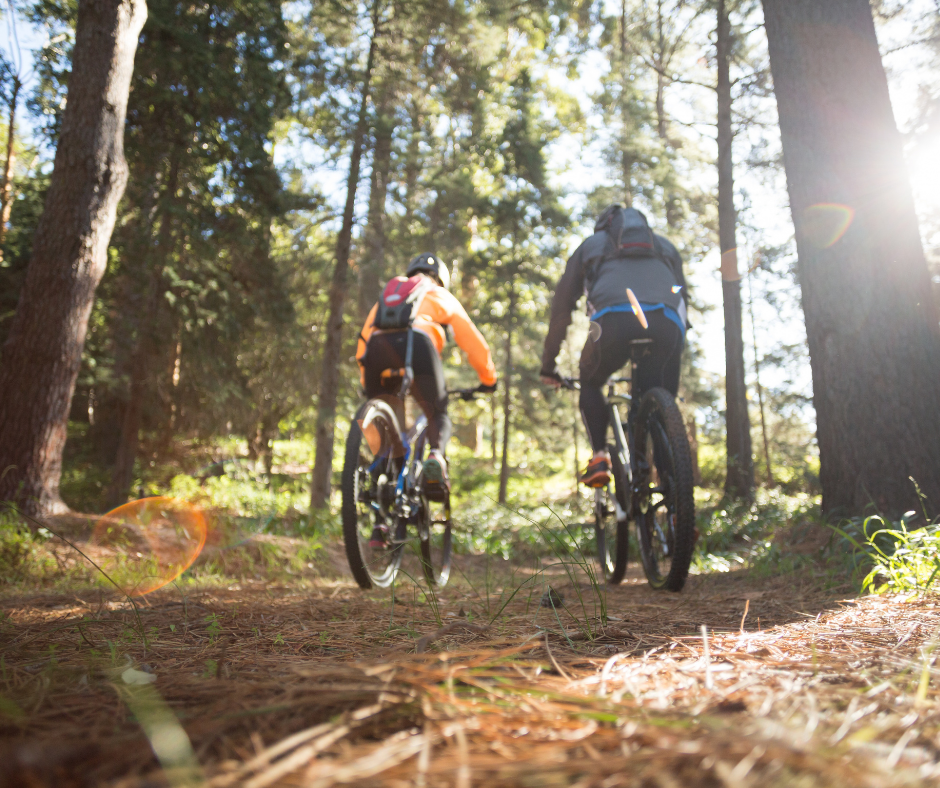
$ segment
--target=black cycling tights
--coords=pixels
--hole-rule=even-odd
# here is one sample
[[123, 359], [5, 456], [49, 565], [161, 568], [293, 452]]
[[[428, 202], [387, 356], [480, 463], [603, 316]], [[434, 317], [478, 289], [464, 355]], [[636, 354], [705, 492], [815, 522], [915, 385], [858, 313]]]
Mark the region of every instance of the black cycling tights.
[[646, 391], [656, 386], [664, 387], [676, 396], [678, 387], [683, 336], [678, 326], [661, 309], [645, 313], [650, 327], [645, 330], [632, 312], [615, 312], [604, 315], [597, 321], [592, 322], [591, 329], [580, 359], [580, 373], [581, 387], [579, 405], [595, 453], [605, 450], [607, 441], [608, 415], [605, 398], [602, 390], [608, 379], [629, 361], [631, 356], [631, 339], [652, 338], [653, 344], [639, 352], [633, 386], [633, 402], [637, 403]]
[[[452, 425], [447, 413], [448, 398], [441, 360], [430, 338], [422, 331], [414, 330], [412, 367], [414, 374], [414, 382], [411, 391], [428, 419], [428, 440], [431, 448], [445, 450], [451, 435]], [[407, 337], [406, 330], [386, 333], [374, 333], [370, 338], [362, 361], [365, 369], [365, 393], [369, 398], [384, 395], [397, 399], [402, 379], [396, 375], [382, 379], [382, 371], [404, 369]], [[400, 401], [395, 403], [399, 418], [404, 419]]]

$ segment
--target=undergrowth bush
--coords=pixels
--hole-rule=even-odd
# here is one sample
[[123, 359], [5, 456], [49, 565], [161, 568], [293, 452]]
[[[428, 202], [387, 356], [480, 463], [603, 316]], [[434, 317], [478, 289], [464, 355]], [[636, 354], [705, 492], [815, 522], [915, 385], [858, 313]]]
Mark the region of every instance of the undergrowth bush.
[[800, 559], [781, 547], [777, 537], [783, 528], [801, 524], [822, 528], [818, 497], [802, 493], [791, 496], [778, 489], [770, 490], [761, 488], [756, 491], [755, 503], [729, 502], [722, 500], [720, 491], [699, 491], [696, 502], [699, 539], [693, 559], [692, 572], [700, 574], [749, 567], [772, 575], [794, 570]]
[[49, 587], [63, 582], [88, 581], [92, 573], [78, 559], [78, 555], [70, 556], [69, 551], [56, 549], [52, 541], [53, 535], [46, 529], [32, 530], [19, 518], [11, 512], [0, 513], [0, 588]]
[[868, 570], [861, 582], [861, 591], [872, 593], [910, 593], [919, 594], [936, 593], [940, 588], [936, 581], [940, 575], [940, 523], [933, 523], [923, 527], [909, 528], [910, 518], [910, 514], [898, 521], [889, 521], [879, 515], [848, 520], [833, 529], [851, 550], [856, 570]]

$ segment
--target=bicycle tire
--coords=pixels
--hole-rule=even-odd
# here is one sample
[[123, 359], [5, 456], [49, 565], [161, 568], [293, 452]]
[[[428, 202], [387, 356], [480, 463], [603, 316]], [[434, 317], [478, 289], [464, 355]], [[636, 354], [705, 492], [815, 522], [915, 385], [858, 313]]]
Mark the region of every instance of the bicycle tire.
[[[351, 571], [358, 585], [364, 589], [389, 587], [394, 581], [401, 563], [407, 524], [392, 512], [395, 482], [398, 476], [396, 465], [402, 455], [397, 418], [388, 403], [372, 399], [361, 407], [352, 421], [346, 444], [341, 486], [342, 500], [341, 510], [345, 548]], [[381, 519], [388, 530], [389, 544], [380, 550], [370, 547], [364, 532], [371, 532]], [[378, 447], [371, 446], [363, 434], [363, 426], [375, 428], [376, 432], [370, 432], [374, 443], [378, 435]]]
[[691, 454], [683, 420], [673, 397], [666, 389], [656, 387], [648, 391], [641, 400], [635, 423], [635, 493], [637, 532], [642, 562], [648, 582], [652, 587], [677, 592], [682, 589], [687, 578], [694, 548], [695, 513]]
[[[420, 504], [417, 519], [422, 569], [428, 585], [443, 588], [449, 580], [452, 562], [453, 534], [449, 495], [444, 501], [432, 501], [420, 490], [419, 495]], [[426, 433], [422, 433], [415, 442], [415, 463], [417, 468], [421, 468], [428, 452]], [[435, 519], [432, 506], [440, 508], [443, 518]]]
[[[609, 484], [604, 493], [603, 511], [595, 504], [595, 539], [597, 551], [597, 559], [605, 582], [614, 585], [619, 584], [624, 578], [628, 564], [629, 548], [629, 517], [628, 513], [629, 485], [625, 469], [615, 446], [611, 445], [608, 449], [612, 462], [612, 471], [614, 490], [612, 494]], [[616, 520], [617, 508], [614, 504], [614, 495], [625, 515], [623, 520]]]

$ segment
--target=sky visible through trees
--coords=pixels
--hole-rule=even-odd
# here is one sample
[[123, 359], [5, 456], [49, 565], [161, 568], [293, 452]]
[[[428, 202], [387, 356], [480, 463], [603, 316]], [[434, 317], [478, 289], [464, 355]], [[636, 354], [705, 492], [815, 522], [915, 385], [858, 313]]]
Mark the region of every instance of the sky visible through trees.
[[[684, 366], [683, 409], [701, 435], [706, 465], [711, 445], [723, 452], [724, 362], [715, 193], [715, 5], [681, 0], [527, 3], [514, 13], [499, 3], [420, 6], [288, 3], [245, 0], [200, 14], [169, 2], [153, 2], [138, 58], [129, 107], [128, 148], [132, 180], [119, 214], [107, 270], [93, 314], [71, 417], [82, 425], [76, 438], [100, 468], [109, 504], [147, 482], [143, 466], [171, 455], [174, 441], [237, 436], [270, 467], [273, 439], [312, 434], [332, 251], [341, 222], [366, 57], [378, 9], [392, 33], [378, 41], [352, 231], [351, 295], [346, 299], [338, 417], [347, 418], [356, 398], [347, 348], [359, 321], [360, 287], [371, 250], [379, 249], [382, 281], [420, 251], [433, 250], [459, 265], [454, 287], [490, 340], [500, 370], [507, 331], [513, 359], [510, 399], [459, 412], [483, 436], [474, 453], [498, 460], [503, 406], [514, 411], [510, 464], [519, 468], [552, 444], [551, 429], [570, 424], [571, 404], [540, 391], [534, 376], [552, 283], [602, 207], [629, 192], [656, 230], [675, 240], [683, 255], [692, 296], [690, 346]], [[759, 2], [728, 2], [735, 44], [731, 69], [738, 254], [744, 319], [744, 355], [756, 474], [764, 469], [754, 382], [758, 369], [771, 423], [773, 463], [804, 466], [813, 433], [812, 391], [776, 114]], [[75, 4], [63, 2], [18, 3], [16, 18], [5, 8], [0, 49], [23, 79], [16, 125], [13, 211], [5, 244], [0, 331], [5, 338], [51, 167], [69, 62]], [[939, 167], [937, 14], [932, 2], [873, 4], [896, 120], [902, 133], [928, 261], [936, 282], [940, 258], [940, 193], [931, 174]], [[160, 139], [160, 124], [169, 117], [195, 144]], [[377, 154], [380, 111], [389, 134], [385, 158]], [[578, 348], [586, 326], [580, 320], [568, 342]], [[231, 65], [232, 74], [213, 73], [211, 59]], [[384, 205], [384, 224], [377, 225], [369, 206]], [[134, 267], [135, 254], [146, 248], [146, 265]], [[208, 59], [194, 53], [211, 37]], [[521, 290], [504, 288], [508, 271]]]

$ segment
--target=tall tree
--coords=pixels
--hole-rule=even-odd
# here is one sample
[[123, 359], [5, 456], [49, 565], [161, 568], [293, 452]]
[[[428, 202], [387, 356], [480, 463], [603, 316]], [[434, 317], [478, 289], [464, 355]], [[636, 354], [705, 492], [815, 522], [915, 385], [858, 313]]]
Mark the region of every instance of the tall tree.
[[[173, 438], [170, 423], [176, 393], [168, 378], [176, 360], [188, 362], [200, 328], [185, 318], [195, 305], [206, 306], [213, 290], [222, 293], [227, 303], [222, 314], [201, 329], [227, 331], [225, 347], [237, 348], [239, 335], [268, 308], [277, 309], [278, 295], [270, 288], [272, 267], [268, 255], [271, 217], [283, 210], [284, 198], [268, 144], [274, 126], [288, 102], [282, 71], [285, 31], [279, 3], [268, 0], [244, 0], [233, 8], [229, 2], [188, 3], [177, 0], [150, 0], [150, 17], [139, 43], [136, 73], [128, 109], [126, 146], [131, 178], [114, 244], [120, 260], [116, 273], [122, 297], [115, 299], [109, 324], [113, 345], [125, 356], [115, 366], [120, 385], [112, 392], [124, 413], [107, 502], [113, 506], [123, 503], [132, 484], [140, 437], [147, 427], [162, 433], [164, 446]], [[237, 354], [226, 354], [230, 373], [237, 365]], [[176, 356], [176, 346], [186, 344], [186, 358]]]
[[84, 0], [79, 4], [72, 72], [81, 78], [70, 79], [51, 183], [15, 317], [0, 360], [0, 494], [0, 499], [17, 502], [28, 514], [46, 514], [66, 510], [58, 491], [69, 408], [79, 367], [95, 291], [105, 270], [107, 249], [128, 175], [123, 149], [124, 122], [137, 42], [146, 17], [146, 0]]
[[379, 296], [385, 272], [385, 247], [386, 239], [385, 216], [392, 156], [395, 117], [389, 110], [387, 94], [383, 95], [378, 103], [374, 128], [373, 160], [370, 181], [370, 191], [367, 222], [364, 234], [364, 247], [359, 267], [359, 303], [360, 319], [364, 319]]
[[800, 280], [812, 368], [824, 511], [830, 514], [859, 514], [872, 505], [889, 516], [920, 507], [912, 477], [926, 496], [929, 513], [940, 509], [940, 329], [911, 195], [868, 0], [763, 0], [791, 209], [796, 230]]
[[[5, 241], [7, 225], [10, 219], [13, 199], [13, 179], [15, 160], [16, 126], [16, 118], [20, 93], [23, 84], [19, 73], [11, 67], [2, 68], [3, 73], [0, 79], [4, 84], [4, 95], [8, 108], [7, 139], [3, 168], [0, 177], [0, 246]], [[2, 251], [0, 251], [0, 259], [2, 259]]]
[[358, 115], [353, 135], [346, 189], [346, 198], [340, 232], [337, 236], [333, 274], [330, 288], [329, 311], [322, 357], [320, 384], [318, 394], [315, 446], [315, 458], [311, 482], [311, 509], [323, 509], [329, 503], [332, 473], [336, 410], [340, 386], [340, 360], [343, 342], [343, 327], [356, 194], [358, 187], [363, 146], [368, 125], [368, 108], [380, 28], [381, 0], [373, 0], [370, 16], [372, 29], [367, 59], [361, 82]]
[[716, 48], [717, 84], [718, 202], [722, 289], [724, 310], [726, 370], [726, 434], [727, 466], [725, 493], [731, 498], [748, 500], [753, 497], [754, 479], [750, 423], [747, 404], [742, 317], [741, 279], [738, 267], [736, 231], [737, 218], [734, 203], [732, 100], [730, 69], [733, 51], [732, 29], [727, 0], [718, 0]]

